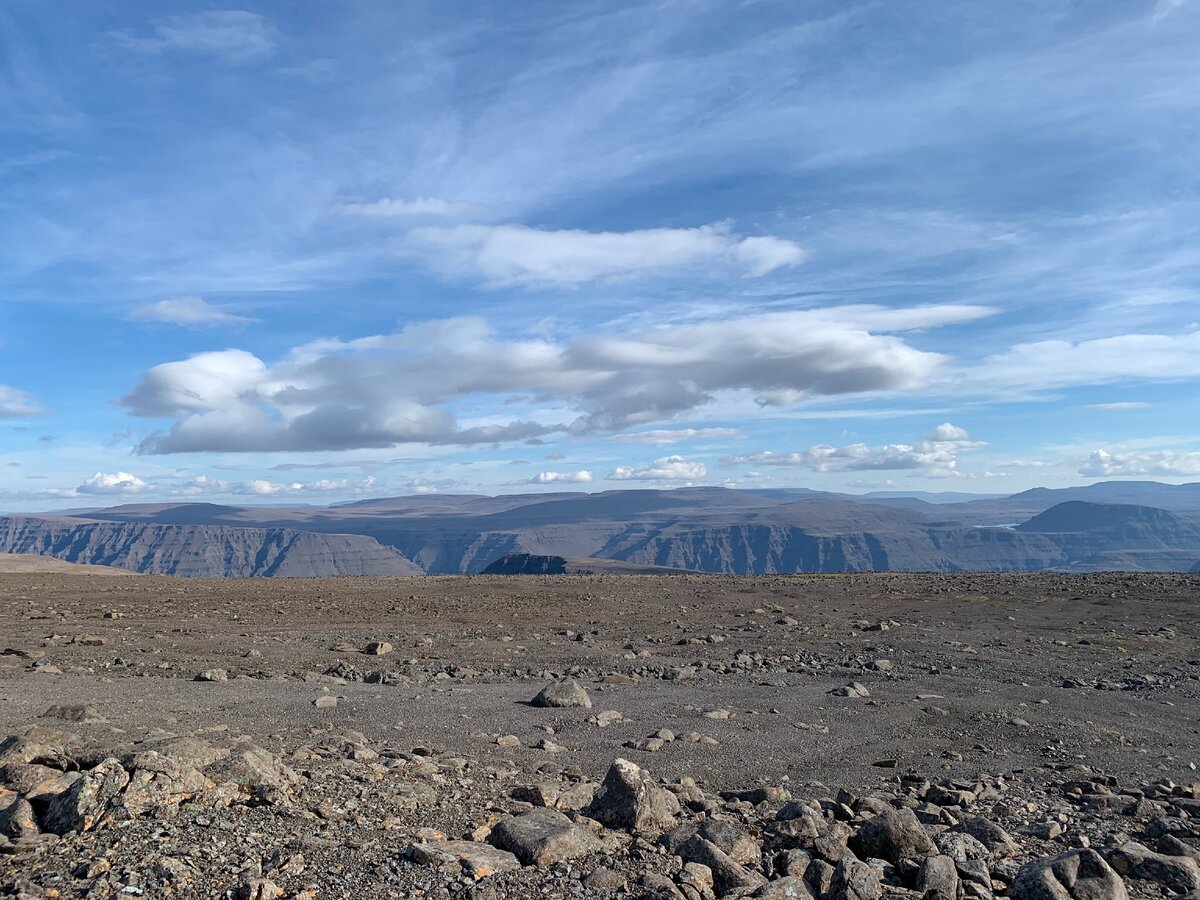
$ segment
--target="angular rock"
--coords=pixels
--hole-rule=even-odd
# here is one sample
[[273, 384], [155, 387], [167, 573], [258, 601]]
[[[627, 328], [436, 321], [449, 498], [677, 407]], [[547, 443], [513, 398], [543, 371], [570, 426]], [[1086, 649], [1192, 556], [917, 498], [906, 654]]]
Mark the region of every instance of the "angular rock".
[[959, 878], [955, 862], [951, 857], [939, 854], [927, 857], [922, 861], [915, 883], [916, 889], [927, 896], [932, 892], [938, 900], [956, 900], [960, 893]]
[[1013, 900], [1128, 900], [1128, 894], [1122, 879], [1095, 850], [1089, 848], [1070, 851], [1053, 858], [1036, 860], [1021, 868], [1009, 888], [1009, 897]]
[[710, 841], [706, 840], [698, 835], [694, 835], [680, 847], [679, 854], [687, 861], [707, 866], [711, 871], [718, 896], [737, 890], [756, 889], [766, 883], [767, 879], [759, 873], [751, 870], [736, 862], [731, 857]]
[[573, 679], [568, 678], [546, 685], [531, 701], [533, 706], [547, 708], [592, 708], [592, 702], [585, 688]]
[[878, 900], [883, 896], [879, 870], [847, 855], [838, 864], [833, 872], [828, 892], [823, 900]]
[[1152, 881], [1179, 893], [1200, 892], [1200, 868], [1195, 860], [1186, 856], [1171, 856], [1154, 852], [1142, 844], [1132, 841], [1127, 841], [1108, 853], [1108, 861], [1114, 870], [1122, 876]]
[[58, 835], [63, 835], [73, 831], [87, 831], [95, 828], [129, 781], [128, 774], [117, 759], [109, 758], [81, 776], [68, 790], [51, 800], [41, 818], [41, 824], [44, 829]]
[[447, 866], [459, 866], [467, 874], [476, 880], [496, 874], [521, 869], [521, 863], [512, 853], [498, 849], [488, 844], [469, 841], [433, 841], [410, 845], [407, 851], [408, 858], [419, 864], [438, 867]]
[[1004, 828], [992, 821], [981, 816], [968, 815], [960, 817], [958, 829], [964, 833], [969, 834], [986, 847], [995, 856], [1001, 858], [1009, 858], [1014, 856], [1018, 853], [1020, 848]]
[[503, 819], [491, 831], [487, 841], [496, 848], [512, 853], [525, 865], [550, 866], [558, 862], [577, 858], [600, 849], [602, 844], [590, 831], [574, 823], [563, 814], [554, 810], [539, 808], [524, 814]]
[[760, 900], [813, 900], [813, 895], [807, 883], [802, 876], [786, 876], [772, 881], [755, 891], [751, 896]]
[[664, 831], [672, 826], [680, 812], [679, 802], [675, 795], [654, 783], [649, 774], [632, 762], [619, 758], [614, 761], [586, 813], [590, 817], [611, 828], [625, 829], [635, 833]]
[[904, 859], [913, 859], [928, 856], [935, 852], [935, 846], [913, 811], [907, 808], [896, 810], [888, 810], [865, 822], [854, 837], [850, 839], [849, 845], [860, 858], [875, 857], [885, 859], [894, 863]]
[[8, 806], [0, 809], [0, 834], [15, 841], [37, 836], [39, 832], [32, 805], [24, 797], [15, 797]]

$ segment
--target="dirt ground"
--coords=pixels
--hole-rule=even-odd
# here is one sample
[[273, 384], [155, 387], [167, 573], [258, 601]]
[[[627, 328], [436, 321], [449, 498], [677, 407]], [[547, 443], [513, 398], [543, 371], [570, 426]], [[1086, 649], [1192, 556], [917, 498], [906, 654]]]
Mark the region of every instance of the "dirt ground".
[[[621, 754], [667, 778], [689, 774], [718, 789], [779, 780], [867, 786], [889, 774], [872, 763], [895, 759], [900, 770], [961, 776], [1084, 765], [1120, 776], [1190, 778], [1200, 758], [1200, 577], [1180, 575], [848, 575], [747, 578], [706, 576], [440, 577], [392, 579], [191, 581], [165, 578], [5, 573], [0, 587], [0, 736], [37, 723], [51, 705], [90, 704], [108, 721], [88, 731], [100, 738], [155, 729], [190, 730], [225, 725], [277, 751], [287, 751], [323, 730], [356, 729], [374, 741], [468, 752], [534, 770], [545, 758], [533, 745], [550, 733], [583, 771], [598, 772]], [[547, 680], [573, 673], [592, 695], [593, 709], [546, 709], [527, 704]], [[653, 753], [626, 747], [663, 727], [686, 736]], [[830, 692], [855, 681], [868, 688], [868, 697], [838, 697]], [[358, 652], [372, 641], [389, 642], [395, 651], [379, 656]], [[603, 728], [591, 720], [608, 709], [623, 717]], [[226, 681], [192, 680], [212, 668], [229, 673]], [[338, 698], [332, 709], [313, 705], [324, 694]], [[497, 746], [500, 735], [516, 736], [519, 747]]]

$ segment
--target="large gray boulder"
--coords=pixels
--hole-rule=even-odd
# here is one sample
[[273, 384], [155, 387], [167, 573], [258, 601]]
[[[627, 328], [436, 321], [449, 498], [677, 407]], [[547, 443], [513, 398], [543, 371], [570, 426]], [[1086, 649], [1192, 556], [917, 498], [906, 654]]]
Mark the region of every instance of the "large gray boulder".
[[623, 829], [636, 833], [660, 833], [673, 826], [680, 811], [680, 805], [675, 795], [654, 783], [649, 774], [630, 761], [618, 758], [612, 764], [586, 813], [590, 817], [611, 828]]
[[1013, 900], [1128, 900], [1128, 893], [1121, 878], [1097, 851], [1089, 848], [1070, 851], [1053, 858], [1033, 861], [1020, 869], [1009, 888], [1009, 897]]
[[862, 824], [855, 836], [850, 839], [849, 846], [859, 858], [882, 858], [894, 863], [906, 859], [913, 859], [928, 856], [936, 852], [934, 844], [913, 811], [907, 808], [896, 810], [888, 810]]
[[512, 853], [525, 865], [550, 866], [558, 862], [577, 858], [602, 848], [599, 839], [585, 828], [575, 824], [562, 813], [546, 808], [539, 808], [523, 814], [502, 819], [490, 832], [488, 842], [498, 849]]
[[592, 702], [585, 688], [573, 679], [568, 678], [546, 685], [531, 701], [533, 706], [548, 708], [592, 708]]

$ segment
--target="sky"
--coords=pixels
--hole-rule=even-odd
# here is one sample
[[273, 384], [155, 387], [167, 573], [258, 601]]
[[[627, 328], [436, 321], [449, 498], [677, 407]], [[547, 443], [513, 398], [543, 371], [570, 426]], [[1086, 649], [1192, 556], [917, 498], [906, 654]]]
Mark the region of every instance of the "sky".
[[30, 511], [141, 502], [312, 503], [429, 492], [507, 493], [696, 485], [999, 493], [1117, 479], [1200, 481], [1200, 0], [734, 0], [257, 3], [8, 0], [0, 6], [0, 510]]

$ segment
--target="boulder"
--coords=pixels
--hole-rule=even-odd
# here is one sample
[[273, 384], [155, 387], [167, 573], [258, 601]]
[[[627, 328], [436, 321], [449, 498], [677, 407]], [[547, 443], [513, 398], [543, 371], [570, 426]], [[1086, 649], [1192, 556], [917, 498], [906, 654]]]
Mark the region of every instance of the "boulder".
[[915, 884], [916, 889], [927, 896], [932, 892], [938, 900], [956, 900], [960, 892], [959, 878], [955, 861], [949, 856], [938, 854], [924, 859], [918, 872]]
[[718, 896], [737, 890], [756, 889], [767, 883], [767, 879], [759, 873], [745, 867], [734, 860], [715, 844], [695, 834], [680, 847], [679, 854], [686, 861], [707, 866], [711, 871]]
[[936, 852], [935, 846], [913, 811], [907, 808], [896, 810], [888, 810], [865, 822], [849, 842], [850, 848], [861, 858], [875, 857], [885, 859], [894, 863], [904, 859], [912, 859], [928, 856]]
[[1095, 849], [1086, 848], [1067, 852], [1056, 857], [1033, 861], [1020, 869], [1009, 888], [1009, 897], [1013, 900], [1128, 900], [1128, 894], [1121, 878]]
[[614, 761], [585, 814], [611, 828], [625, 829], [635, 833], [664, 831], [672, 826], [680, 812], [680, 805], [675, 795], [654, 783], [649, 774], [632, 762], [619, 758]]
[[1132, 841], [1126, 841], [1108, 854], [1108, 861], [1114, 870], [1122, 876], [1138, 879], [1152, 881], [1177, 893], [1187, 893], [1200, 891], [1200, 868], [1195, 860], [1186, 856], [1173, 856], [1157, 853], [1142, 844]]
[[410, 845], [406, 855], [415, 863], [437, 867], [456, 866], [476, 880], [496, 874], [521, 869], [520, 861], [511, 853], [496, 848], [488, 844], [469, 841], [433, 841]]
[[59, 835], [75, 831], [89, 831], [97, 826], [129, 782], [128, 774], [116, 758], [108, 758], [76, 780], [69, 789], [51, 800], [40, 819], [43, 829]]
[[538, 808], [524, 814], [503, 819], [493, 828], [487, 841], [498, 849], [511, 853], [525, 865], [550, 866], [558, 862], [578, 858], [601, 848], [601, 842], [588, 830], [574, 823], [563, 814], [552, 809]]
[[825, 900], [879, 900], [882, 896], [882, 888], [879, 871], [875, 868], [849, 856], [845, 856], [834, 869]]
[[585, 688], [573, 679], [568, 678], [546, 685], [531, 701], [533, 706], [547, 708], [592, 708], [592, 702]]

